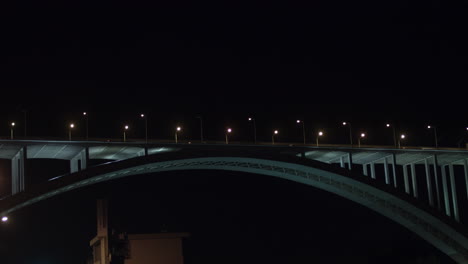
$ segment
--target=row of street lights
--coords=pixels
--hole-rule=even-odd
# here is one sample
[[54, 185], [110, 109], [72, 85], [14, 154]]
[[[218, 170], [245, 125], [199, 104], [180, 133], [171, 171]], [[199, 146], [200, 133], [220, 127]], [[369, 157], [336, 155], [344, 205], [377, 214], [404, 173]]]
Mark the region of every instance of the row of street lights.
[[[386, 127], [388, 128], [392, 127], [393, 133], [394, 146], [400, 148], [401, 146], [401, 140], [405, 139], [406, 135], [401, 134], [397, 140], [395, 126], [387, 122]], [[147, 115], [141, 113], [140, 116], [145, 122], [145, 142], [148, 143], [148, 122]], [[342, 122], [343, 126], [349, 126], [349, 137], [350, 145], [353, 146], [353, 137], [352, 126], [350, 122]], [[298, 124], [302, 124], [303, 140], [303, 144], [306, 145], [306, 140], [305, 121], [297, 119], [296, 122]], [[257, 135], [255, 119], [249, 116], [248, 121], [253, 122], [254, 136], [254, 143], [257, 144]], [[438, 144], [437, 131], [436, 127], [428, 125], [426, 129], [434, 129], [435, 147], [438, 148]], [[86, 140], [89, 140], [88, 133], [88, 116], [87, 112], [82, 112], [86, 122]], [[15, 122], [12, 121], [10, 129], [10, 138], [14, 140], [14, 132]], [[76, 124], [72, 123], [69, 126], [69, 130], [68, 137], [71, 142], [72, 136], [72, 131]], [[200, 120], [200, 126], [201, 140], [203, 143], [203, 125], [201, 116], [197, 116]], [[228, 135], [231, 134], [232, 130], [231, 128], [227, 128], [225, 135], [225, 140], [227, 145], [229, 142]], [[358, 139], [358, 145], [360, 148], [361, 142], [366, 136], [366, 133], [361, 133]], [[177, 126], [175, 133], [175, 142], [178, 142], [178, 134], [181, 130], [181, 126]], [[319, 137], [323, 136], [323, 131], [318, 131], [316, 137], [316, 144], [318, 147], [319, 141]], [[123, 132], [124, 142], [126, 142], [126, 133], [130, 126], [126, 125], [125, 124]], [[274, 129], [272, 136], [272, 144], [274, 144], [275, 139], [275, 135], [278, 135], [279, 131]], [[468, 132], [468, 127], [466, 129]]]

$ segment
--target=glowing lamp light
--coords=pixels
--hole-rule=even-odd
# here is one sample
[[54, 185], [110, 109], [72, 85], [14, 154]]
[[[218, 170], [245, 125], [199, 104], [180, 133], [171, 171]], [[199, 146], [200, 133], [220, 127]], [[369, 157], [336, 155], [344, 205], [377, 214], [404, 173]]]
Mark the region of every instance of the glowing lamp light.
[[72, 124], [74, 123], [70, 124], [70, 128], [74, 128], [74, 124]]
[[252, 118], [250, 117], [249, 116], [248, 121], [252, 121]]
[[348, 123], [346, 122], [341, 123], [344, 125], [345, 125]]
[[146, 116], [143, 114], [139, 115], [143, 118]]
[[1, 222], [7, 222], [8, 221], [8, 217], [7, 216], [3, 216], [1, 220], [3, 221]]
[[181, 127], [177, 127], [176, 129], [177, 131], [181, 131]]
[[390, 124], [386, 124], [386, 127], [390, 127]]
[[401, 135], [401, 139], [405, 139], [406, 136], [403, 134]]
[[432, 127], [429, 125], [426, 127], [429, 129]]
[[279, 131], [278, 130], [274, 130], [274, 133], [275, 135], [279, 133]]
[[321, 132], [320, 130], [318, 133], [318, 136], [322, 136], [323, 134], [322, 130]]
[[124, 128], [126, 129], [124, 130], [126, 130], [130, 129], [129, 128], [128, 124], [127, 126], [126, 124]]
[[230, 129], [229, 127], [227, 130], [228, 133], [231, 133], [232, 131], [231, 127]]
[[15, 126], [15, 122], [12, 122], [11, 125], [13, 128]]
[[299, 123], [302, 121], [300, 120], [295, 121], [298, 123]]
[[365, 133], [361, 133], [360, 137], [361, 135], [361, 138], [364, 138], [366, 136]]
[[83, 115], [86, 116], [87, 114], [87, 112], [83, 112]]

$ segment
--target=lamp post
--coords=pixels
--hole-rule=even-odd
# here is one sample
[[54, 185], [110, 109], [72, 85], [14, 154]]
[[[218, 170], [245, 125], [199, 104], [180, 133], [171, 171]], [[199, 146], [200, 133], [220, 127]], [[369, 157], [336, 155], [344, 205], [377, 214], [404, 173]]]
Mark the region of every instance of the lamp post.
[[123, 141], [126, 142], [126, 132], [129, 128], [129, 126], [127, 125], [124, 126], [123, 135]]
[[256, 123], [254, 118], [250, 117], [249, 116], [248, 121], [252, 121], [253, 122], [254, 134], [254, 144], [256, 144]]
[[352, 130], [352, 126], [350, 122], [344, 122], [342, 123], [344, 127], [345, 126], [348, 125], [349, 127], [349, 134], [351, 148], [353, 145]]
[[140, 117], [144, 119], [145, 123], [145, 143], [148, 144], [148, 124], [147, 117], [146, 115], [142, 113], [141, 115], [140, 113]]
[[69, 126], [69, 141], [71, 141], [72, 128], [73, 129], [74, 128], [74, 124], [72, 122]]
[[11, 123], [10, 132], [10, 139], [13, 139], [14, 137], [14, 132], [15, 122], [13, 122]]
[[316, 145], [318, 148], [319, 144], [319, 137], [323, 136], [323, 132], [321, 131], [320, 130], [317, 134], [316, 139]]
[[364, 139], [366, 135], [365, 133], [361, 133], [360, 136], [359, 138], [358, 136], [358, 146], [360, 149], [361, 145], [361, 139]]
[[179, 125], [177, 128], [176, 126], [175, 137], [175, 141], [176, 145], [178, 142], [178, 131], [179, 133], [181, 131], [181, 127]]
[[88, 142], [89, 137], [88, 139], [88, 116], [87, 112], [83, 112], [83, 115], [85, 119], [86, 127], [86, 139]]
[[231, 127], [230, 129], [229, 127], [226, 131], [225, 136], [225, 140], [226, 144], [229, 144], [228, 137], [228, 136], [232, 131]]
[[407, 135], [403, 134], [399, 136], [401, 137], [398, 139], [398, 148], [401, 148], [401, 140], [402, 140], [406, 138], [406, 136]]
[[397, 147], [396, 132], [395, 125], [388, 123], [386, 125], [387, 128], [392, 127], [393, 132], [393, 136], [394, 146], [396, 149]]
[[428, 129], [429, 129], [433, 128], [434, 130], [435, 148], [438, 148], [438, 143], [437, 134], [437, 130], [435, 126], [428, 125], [427, 128]]
[[200, 138], [202, 144], [203, 142], [203, 127], [202, 116], [198, 115], [198, 116], [195, 117], [199, 119], [200, 119]]
[[273, 134], [272, 135], [272, 142], [273, 146], [275, 143], [274, 138], [275, 140], [275, 135], [276, 135], [280, 132], [278, 130], [274, 130]]
[[303, 137], [303, 142], [304, 146], [306, 144], [305, 129], [305, 124], [303, 120], [296, 120], [296, 123], [302, 123]]

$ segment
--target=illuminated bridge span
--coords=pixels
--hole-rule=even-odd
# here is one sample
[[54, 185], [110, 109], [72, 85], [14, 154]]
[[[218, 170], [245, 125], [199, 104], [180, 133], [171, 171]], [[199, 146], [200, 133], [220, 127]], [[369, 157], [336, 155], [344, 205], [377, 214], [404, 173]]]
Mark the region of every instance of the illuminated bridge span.
[[[186, 170], [226, 170], [273, 176], [309, 185], [338, 195], [367, 207], [399, 223], [420, 236], [459, 263], [468, 263], [468, 232], [466, 226], [468, 215], [466, 208], [468, 204], [468, 150], [434, 150], [330, 147], [234, 145], [182, 144], [157, 144], [43, 141], [0, 141], [0, 158], [11, 160], [11, 195], [0, 200], [0, 216], [7, 215], [23, 207], [67, 191], [93, 184], [122, 177], [167, 171]], [[52, 175], [47, 181], [33, 185], [25, 181], [25, 164], [31, 159], [55, 159], [68, 160], [70, 164], [70, 173], [62, 176]], [[115, 161], [88, 167], [92, 160]]]

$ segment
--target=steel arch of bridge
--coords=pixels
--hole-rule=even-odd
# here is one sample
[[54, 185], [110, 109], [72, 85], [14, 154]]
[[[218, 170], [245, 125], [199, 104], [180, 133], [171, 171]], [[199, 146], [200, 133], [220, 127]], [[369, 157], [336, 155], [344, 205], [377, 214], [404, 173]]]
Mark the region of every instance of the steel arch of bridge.
[[224, 170], [251, 173], [277, 177], [309, 185], [343, 197], [367, 207], [383, 215], [404, 226], [424, 239], [446, 254], [458, 263], [468, 263], [468, 238], [458, 230], [425, 210], [405, 200], [379, 188], [353, 178], [346, 175], [348, 170], [335, 168], [330, 165], [312, 161], [294, 163], [295, 162], [247, 157], [225, 156], [214, 156], [216, 157], [179, 158], [160, 161], [153, 158], [142, 157], [120, 162], [125, 165], [104, 172], [100, 171], [87, 176], [86, 170], [48, 183], [43, 191], [38, 191], [31, 193], [20, 193], [10, 199], [0, 202], [0, 215], [7, 215], [21, 208], [67, 191], [97, 183], [128, 176], [169, 171], [186, 170]]

